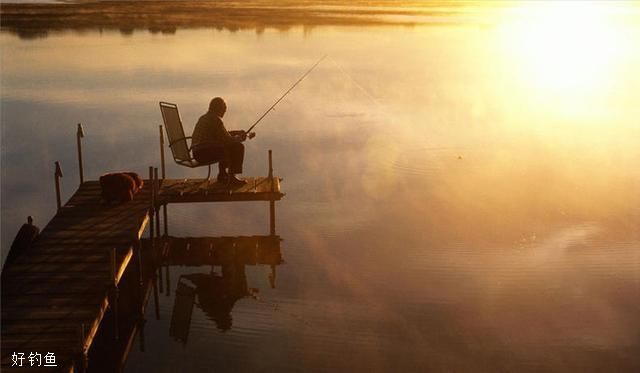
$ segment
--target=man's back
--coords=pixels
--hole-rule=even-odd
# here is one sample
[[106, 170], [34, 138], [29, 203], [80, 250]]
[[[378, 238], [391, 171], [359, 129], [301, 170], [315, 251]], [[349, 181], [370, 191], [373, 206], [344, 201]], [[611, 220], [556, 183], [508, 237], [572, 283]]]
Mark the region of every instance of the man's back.
[[192, 149], [198, 149], [215, 146], [221, 146], [231, 141], [231, 137], [224, 125], [223, 120], [213, 113], [210, 111], [200, 117], [195, 127], [192, 137]]

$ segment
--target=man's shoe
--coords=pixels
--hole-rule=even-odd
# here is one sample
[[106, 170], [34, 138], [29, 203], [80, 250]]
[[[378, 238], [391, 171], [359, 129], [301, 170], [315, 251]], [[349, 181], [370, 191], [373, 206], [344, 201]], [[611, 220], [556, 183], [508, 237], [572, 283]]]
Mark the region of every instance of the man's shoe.
[[247, 181], [240, 179], [234, 175], [229, 175], [229, 181], [231, 184], [238, 185], [243, 185], [247, 183]]

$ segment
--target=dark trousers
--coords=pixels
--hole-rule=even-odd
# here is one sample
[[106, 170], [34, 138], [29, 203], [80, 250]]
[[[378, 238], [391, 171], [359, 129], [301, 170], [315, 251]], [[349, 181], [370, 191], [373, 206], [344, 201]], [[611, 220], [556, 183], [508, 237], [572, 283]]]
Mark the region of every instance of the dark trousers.
[[242, 168], [244, 156], [244, 145], [239, 142], [231, 142], [223, 146], [210, 147], [194, 150], [194, 157], [199, 163], [208, 164], [218, 162], [220, 174], [226, 174], [228, 168], [228, 172], [232, 174], [237, 174], [242, 173]]

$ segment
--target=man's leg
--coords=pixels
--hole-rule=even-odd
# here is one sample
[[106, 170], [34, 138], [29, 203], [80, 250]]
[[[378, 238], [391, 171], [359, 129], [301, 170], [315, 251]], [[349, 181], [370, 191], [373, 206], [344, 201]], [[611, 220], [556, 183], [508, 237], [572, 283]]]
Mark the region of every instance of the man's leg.
[[218, 181], [223, 182], [227, 182], [227, 174], [226, 169], [228, 162], [225, 161], [225, 150], [221, 147], [211, 147], [194, 151], [194, 157], [199, 163], [206, 164], [212, 163], [218, 161], [218, 166], [219, 172], [217, 177]]
[[227, 177], [226, 164], [227, 163], [223, 160], [225, 159], [220, 159], [218, 163], [218, 170], [219, 168], [218, 178]]
[[229, 145], [228, 149], [229, 153], [229, 166], [228, 164], [230, 174], [235, 174], [242, 173], [243, 165], [244, 154], [245, 150], [243, 144], [239, 142], [234, 142]]
[[239, 142], [234, 142], [229, 144], [226, 148], [229, 162], [229, 178], [231, 182], [238, 183], [245, 183], [245, 181], [237, 178], [234, 174], [242, 173], [242, 168], [244, 156], [244, 145]]

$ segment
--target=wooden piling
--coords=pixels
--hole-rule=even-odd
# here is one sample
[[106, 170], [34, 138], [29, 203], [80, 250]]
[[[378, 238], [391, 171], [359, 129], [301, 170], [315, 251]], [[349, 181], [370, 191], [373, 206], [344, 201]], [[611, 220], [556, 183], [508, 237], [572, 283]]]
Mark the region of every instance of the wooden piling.
[[275, 236], [275, 201], [273, 198], [273, 194], [275, 190], [275, 187], [273, 174], [272, 153], [271, 148], [268, 152], [269, 170], [268, 176], [271, 184], [271, 195], [269, 203], [270, 219], [270, 235]]
[[62, 171], [60, 165], [58, 161], [56, 161], [55, 164], [55, 168], [54, 177], [55, 181], [56, 195], [57, 209], [60, 210], [62, 205], [61, 204], [61, 200], [60, 183], [59, 179], [63, 176]]
[[166, 176], [165, 171], [165, 167], [164, 146], [164, 142], [163, 127], [161, 124], [159, 127], [160, 142], [161, 172], [162, 179], [164, 180]]
[[82, 148], [82, 140], [81, 140], [84, 136], [83, 128], [81, 123], [78, 123], [77, 128], [77, 148], [78, 156], [79, 168], [79, 172], [80, 183], [81, 185], [84, 181], [83, 165]]
[[156, 237], [160, 237], [160, 216], [159, 199], [158, 197], [159, 193], [159, 189], [158, 168], [154, 168], [154, 179], [153, 188], [154, 202], [155, 204], [154, 209], [155, 213], [156, 231]]
[[[161, 177], [164, 182], [166, 175], [165, 164], [164, 141], [163, 127], [161, 124], [159, 127], [160, 141], [160, 145], [161, 167]], [[164, 235], [167, 236], [168, 234], [168, 226], [167, 219], [168, 221], [167, 212], [167, 206], [165, 203], [162, 207], [163, 213], [163, 219]]]

